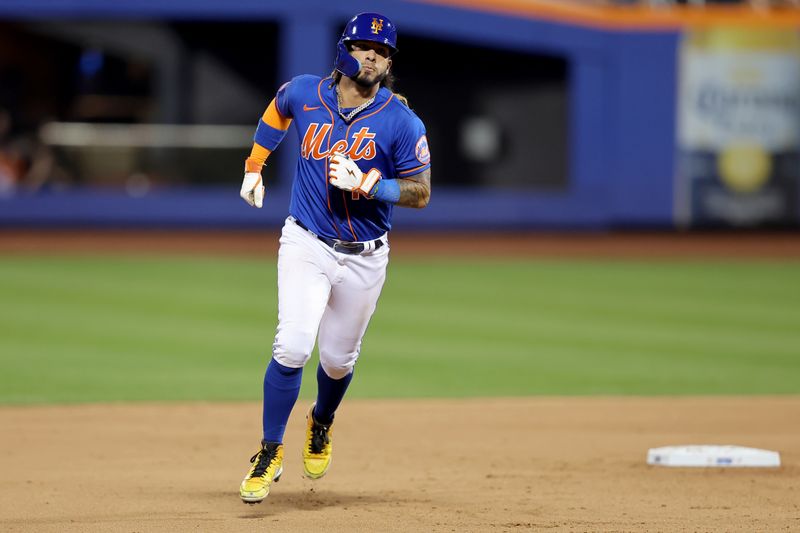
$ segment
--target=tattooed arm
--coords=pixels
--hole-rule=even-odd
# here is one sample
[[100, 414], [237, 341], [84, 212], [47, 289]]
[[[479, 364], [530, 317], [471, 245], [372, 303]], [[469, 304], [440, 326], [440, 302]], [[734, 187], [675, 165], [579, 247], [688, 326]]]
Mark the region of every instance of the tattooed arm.
[[400, 188], [400, 197], [396, 204], [398, 206], [414, 208], [423, 208], [427, 206], [429, 202], [431, 189], [430, 182], [431, 171], [429, 169], [407, 178], [401, 178], [397, 180]]

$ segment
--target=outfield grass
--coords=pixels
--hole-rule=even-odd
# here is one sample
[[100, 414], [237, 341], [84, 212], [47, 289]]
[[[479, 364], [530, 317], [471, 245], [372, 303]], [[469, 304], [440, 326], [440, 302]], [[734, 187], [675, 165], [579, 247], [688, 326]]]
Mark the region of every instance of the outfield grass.
[[[429, 261], [393, 260], [384, 292], [364, 343], [350, 397], [396, 397], [559, 394], [775, 394], [800, 393], [800, 263], [756, 262], [468, 261], [460, 259]], [[261, 397], [261, 379], [269, 356], [276, 323], [275, 259], [229, 259], [186, 257], [3, 257], [0, 261], [0, 403], [26, 403], [143, 400], [255, 400]], [[303, 396], [313, 395], [313, 364], [304, 379]]]

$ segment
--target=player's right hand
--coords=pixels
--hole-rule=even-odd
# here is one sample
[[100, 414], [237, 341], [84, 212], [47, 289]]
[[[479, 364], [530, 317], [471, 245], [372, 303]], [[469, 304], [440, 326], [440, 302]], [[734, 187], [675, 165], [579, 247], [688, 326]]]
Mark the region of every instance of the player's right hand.
[[375, 186], [381, 178], [381, 172], [373, 167], [368, 173], [363, 173], [354, 161], [349, 158], [346, 154], [340, 152], [336, 152], [330, 157], [329, 168], [329, 182], [336, 187], [345, 191], [354, 191], [360, 193], [365, 196], [371, 197]]
[[262, 208], [265, 189], [260, 173], [252, 172], [246, 172], [243, 179], [240, 195], [249, 205], [258, 208]]

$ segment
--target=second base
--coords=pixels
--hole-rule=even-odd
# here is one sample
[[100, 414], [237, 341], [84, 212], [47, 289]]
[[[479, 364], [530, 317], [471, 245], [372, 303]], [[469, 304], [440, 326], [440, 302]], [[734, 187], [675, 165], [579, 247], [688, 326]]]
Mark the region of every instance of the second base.
[[686, 467], [780, 467], [780, 457], [778, 452], [760, 449], [729, 445], [683, 445], [681, 446], [669, 446], [649, 449], [647, 457], [647, 464], [661, 466]]

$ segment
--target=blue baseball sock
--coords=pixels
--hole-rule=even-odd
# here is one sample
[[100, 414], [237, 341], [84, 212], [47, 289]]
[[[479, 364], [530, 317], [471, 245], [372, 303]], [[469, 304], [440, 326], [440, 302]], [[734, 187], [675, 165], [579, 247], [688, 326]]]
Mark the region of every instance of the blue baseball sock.
[[315, 420], [322, 424], [327, 425], [333, 423], [334, 413], [340, 404], [353, 377], [354, 372], [350, 373], [341, 379], [335, 380], [328, 376], [320, 364], [317, 369], [318, 393], [313, 415]]
[[266, 370], [263, 386], [264, 395], [263, 406], [263, 440], [270, 442], [282, 442], [289, 417], [299, 395], [302, 375], [302, 368], [289, 368], [278, 363], [275, 359], [271, 359]]

